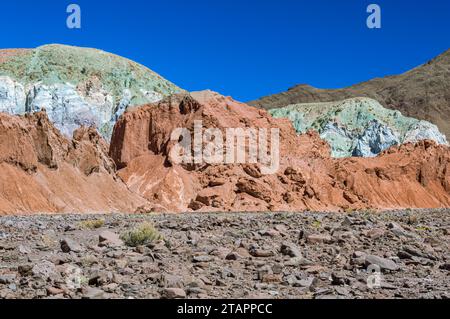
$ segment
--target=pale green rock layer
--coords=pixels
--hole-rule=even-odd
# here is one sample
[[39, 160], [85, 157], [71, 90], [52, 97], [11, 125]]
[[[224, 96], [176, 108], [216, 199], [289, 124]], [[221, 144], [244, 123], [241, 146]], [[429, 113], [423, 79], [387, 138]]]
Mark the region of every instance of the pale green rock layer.
[[367, 98], [353, 98], [342, 101], [322, 103], [311, 103], [295, 104], [268, 111], [276, 118], [289, 118], [298, 133], [304, 133], [310, 129], [318, 131], [323, 139], [330, 143], [333, 157], [345, 157], [356, 156], [371, 157], [390, 147], [401, 143], [414, 142], [425, 139], [431, 139], [440, 144], [448, 144], [444, 135], [439, 132], [437, 126], [426, 121], [421, 121], [414, 118], [404, 116], [398, 111], [385, 108], [375, 100]]
[[172, 94], [182, 92], [180, 88], [149, 69], [128, 59], [96, 49], [84, 48], [61, 45], [45, 45], [18, 55], [0, 64], [0, 111], [4, 111], [19, 114], [46, 108], [47, 112], [58, 128], [68, 135], [80, 124], [87, 125], [96, 125], [102, 134], [109, 139], [116, 119], [126, 108], [147, 103], [152, 103]]

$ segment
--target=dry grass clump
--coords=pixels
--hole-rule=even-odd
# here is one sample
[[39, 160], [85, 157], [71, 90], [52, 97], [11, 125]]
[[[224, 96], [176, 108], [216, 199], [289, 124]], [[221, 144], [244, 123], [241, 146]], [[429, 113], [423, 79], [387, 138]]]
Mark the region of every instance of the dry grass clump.
[[105, 220], [101, 219], [97, 219], [95, 220], [89, 220], [81, 221], [79, 224], [81, 228], [86, 229], [97, 229], [103, 227], [105, 223]]
[[127, 246], [134, 247], [146, 245], [150, 244], [156, 241], [162, 240], [163, 237], [154, 226], [154, 225], [148, 222], [144, 222], [133, 229], [121, 235], [120, 237], [124, 242]]

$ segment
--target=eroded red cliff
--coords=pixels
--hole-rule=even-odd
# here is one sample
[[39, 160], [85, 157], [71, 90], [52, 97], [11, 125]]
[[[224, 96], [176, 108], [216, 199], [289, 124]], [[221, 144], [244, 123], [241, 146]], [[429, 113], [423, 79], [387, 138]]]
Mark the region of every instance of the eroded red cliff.
[[[336, 211], [350, 209], [430, 208], [441, 207], [450, 207], [450, 148], [426, 141], [415, 145], [409, 144], [393, 148], [376, 158], [331, 159], [328, 145], [313, 132], [298, 137], [288, 120], [272, 118], [266, 111], [248, 106], [210, 91], [187, 94], [175, 95], [156, 104], [143, 106], [126, 112], [117, 123], [113, 135], [109, 154], [120, 169], [118, 173], [131, 190], [149, 200], [148, 208], [157, 211], [284, 211], [319, 210]], [[171, 152], [176, 142], [170, 140], [171, 133], [177, 128], [186, 128], [193, 134], [195, 120], [202, 120], [203, 128], [217, 128], [224, 132], [227, 128], [278, 128], [280, 132], [280, 166], [276, 173], [267, 175], [261, 174], [261, 164], [178, 164], [173, 161]]]
[[45, 112], [40, 112], [31, 115], [21, 116], [14, 116], [0, 113], [0, 214], [59, 213], [129, 212], [146, 203], [141, 197], [129, 191], [124, 183], [116, 176], [114, 163], [108, 156], [108, 145], [103, 141], [94, 128], [80, 128], [74, 134], [74, 139], [69, 141], [50, 123]]

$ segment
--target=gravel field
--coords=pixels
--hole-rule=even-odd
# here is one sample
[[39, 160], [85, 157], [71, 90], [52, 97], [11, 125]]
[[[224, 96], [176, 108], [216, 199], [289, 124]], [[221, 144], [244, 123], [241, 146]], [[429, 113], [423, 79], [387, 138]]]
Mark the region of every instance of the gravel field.
[[254, 213], [117, 215], [44, 215], [0, 217], [0, 298], [269, 298], [450, 298], [450, 254], [449, 250], [450, 228], [449, 209], [412, 211], [328, 213]]

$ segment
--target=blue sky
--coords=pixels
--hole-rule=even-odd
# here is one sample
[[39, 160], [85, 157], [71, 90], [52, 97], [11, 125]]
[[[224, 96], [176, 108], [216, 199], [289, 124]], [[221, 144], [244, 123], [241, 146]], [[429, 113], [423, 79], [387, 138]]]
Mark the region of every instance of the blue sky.
[[[275, 0], [128, 0], [124, 1], [110, 0], [4, 0], [0, 8], [0, 48], [33, 47], [50, 43], [59, 43], [98, 48], [130, 58], [147, 66], [187, 90], [211, 89], [244, 101], [283, 91], [296, 84], [306, 83], [323, 88], [342, 87], [373, 78], [405, 72], [450, 48], [450, 1], [446, 0], [344, 0]], [[82, 30], [71, 30], [66, 27], [66, 6], [71, 3], [80, 4], [82, 12]], [[382, 11], [382, 29], [368, 29], [366, 7], [371, 3], [380, 4]]]

